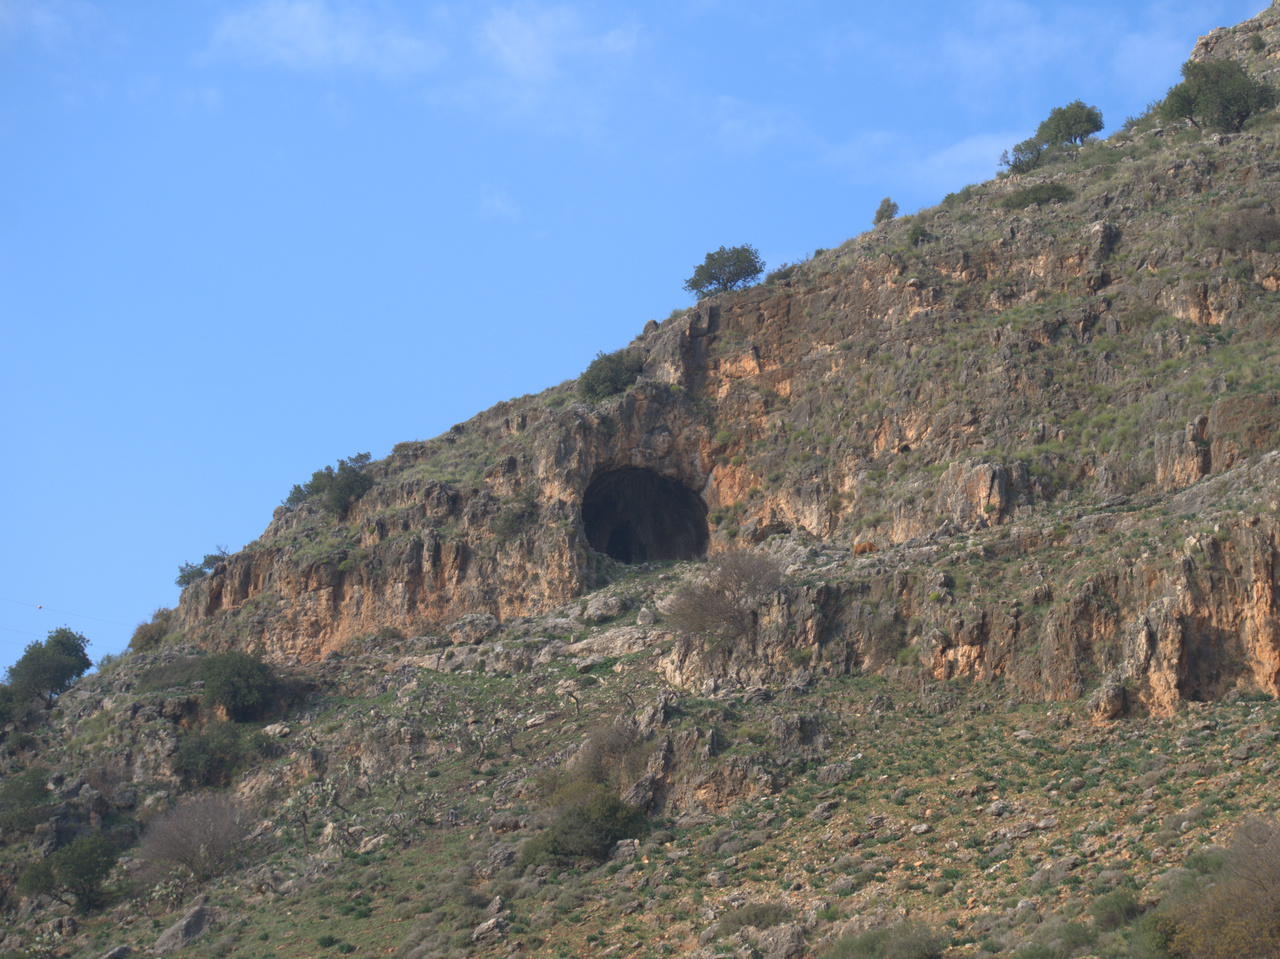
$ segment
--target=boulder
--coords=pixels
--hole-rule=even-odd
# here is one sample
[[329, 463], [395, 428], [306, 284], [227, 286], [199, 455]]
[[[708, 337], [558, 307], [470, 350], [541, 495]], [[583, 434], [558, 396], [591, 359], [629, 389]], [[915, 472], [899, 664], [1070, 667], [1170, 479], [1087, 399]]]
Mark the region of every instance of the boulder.
[[213, 921], [213, 913], [207, 906], [200, 904], [188, 912], [177, 922], [164, 931], [155, 942], [152, 951], [159, 957], [185, 947], [209, 931]]

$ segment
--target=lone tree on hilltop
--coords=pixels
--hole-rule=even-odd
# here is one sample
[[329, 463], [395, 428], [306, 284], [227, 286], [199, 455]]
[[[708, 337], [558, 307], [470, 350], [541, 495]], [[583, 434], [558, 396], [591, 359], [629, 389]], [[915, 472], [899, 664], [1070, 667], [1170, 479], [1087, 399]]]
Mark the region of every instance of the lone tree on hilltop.
[[1078, 99], [1064, 106], [1053, 108], [1047, 118], [1039, 124], [1035, 135], [1015, 145], [1012, 150], [1003, 152], [999, 163], [1013, 173], [1025, 173], [1037, 167], [1049, 149], [1070, 144], [1081, 144], [1090, 136], [1103, 128], [1103, 117], [1098, 107], [1088, 105]]
[[893, 219], [897, 216], [899, 209], [899, 205], [894, 201], [890, 197], [886, 196], [879, 205], [875, 213], [873, 223], [877, 226], [882, 223]]
[[1160, 108], [1160, 114], [1166, 120], [1186, 119], [1199, 129], [1203, 125], [1222, 132], [1237, 132], [1251, 115], [1277, 105], [1277, 91], [1269, 85], [1250, 76], [1237, 60], [1213, 60], [1209, 61], [1188, 61], [1181, 67], [1182, 82], [1171, 88]]
[[74, 681], [93, 665], [86, 651], [88, 639], [64, 626], [51, 631], [46, 641], [30, 643], [22, 657], [8, 669], [8, 685], [17, 693], [30, 697], [39, 697], [46, 706], [52, 706], [54, 699], [71, 686]]
[[699, 298], [715, 293], [728, 292], [748, 284], [758, 278], [764, 271], [764, 263], [756, 249], [748, 244], [731, 248], [721, 246], [717, 251], [707, 253], [704, 262], [695, 269], [693, 276], [686, 281], [683, 288]]
[[1035, 139], [1047, 145], [1057, 145], [1069, 143], [1082, 144], [1085, 139], [1103, 128], [1103, 117], [1098, 107], [1086, 105], [1082, 100], [1078, 99], [1064, 106], [1053, 108], [1048, 116], [1038, 127]]

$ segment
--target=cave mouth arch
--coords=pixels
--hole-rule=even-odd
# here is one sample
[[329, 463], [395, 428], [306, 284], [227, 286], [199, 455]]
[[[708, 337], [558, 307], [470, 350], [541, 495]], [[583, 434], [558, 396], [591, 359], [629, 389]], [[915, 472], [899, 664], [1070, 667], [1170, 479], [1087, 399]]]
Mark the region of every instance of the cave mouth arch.
[[643, 468], [622, 468], [598, 474], [585, 490], [582, 505], [582, 518], [587, 540], [593, 549], [625, 564], [653, 561], [694, 559], [705, 555], [709, 539], [706, 505], [696, 493], [680, 483]]

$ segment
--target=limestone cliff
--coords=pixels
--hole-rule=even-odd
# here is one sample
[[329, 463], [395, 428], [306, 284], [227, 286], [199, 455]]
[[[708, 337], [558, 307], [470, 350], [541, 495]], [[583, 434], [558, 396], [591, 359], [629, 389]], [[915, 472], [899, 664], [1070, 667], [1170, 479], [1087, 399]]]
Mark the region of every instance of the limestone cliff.
[[[938, 677], [1005, 677], [1033, 696], [1071, 699], [1109, 682], [1111, 698], [1165, 710], [1180, 698], [1218, 696], [1240, 684], [1280, 693], [1280, 646], [1276, 645], [1275, 508], [1280, 312], [1280, 166], [1274, 122], [1229, 137], [1158, 125], [1151, 117], [1039, 170], [967, 188], [936, 207], [882, 225], [746, 291], [717, 296], [645, 328], [630, 346], [644, 357], [643, 372], [626, 392], [597, 404], [580, 402], [570, 384], [501, 404], [427, 442], [405, 443], [368, 469], [376, 482], [340, 523], [310, 503], [280, 508], [261, 538], [183, 592], [180, 618], [188, 635], [211, 647], [262, 645], [271, 657], [309, 662], [379, 629], [473, 639], [457, 622], [478, 613], [498, 624], [549, 611], [642, 563], [694, 559], [732, 545], [807, 545], [827, 556], [760, 613], [761, 629], [725, 661], [703, 662], [694, 642], [672, 648], [667, 673], [681, 683], [773, 683], [797, 672], [891, 668], [908, 651]], [[1195, 56], [1241, 56], [1259, 76], [1275, 70], [1246, 40], [1280, 33], [1271, 12], [1200, 41]], [[1046, 183], [1060, 188], [1052, 202], [1036, 201]]]

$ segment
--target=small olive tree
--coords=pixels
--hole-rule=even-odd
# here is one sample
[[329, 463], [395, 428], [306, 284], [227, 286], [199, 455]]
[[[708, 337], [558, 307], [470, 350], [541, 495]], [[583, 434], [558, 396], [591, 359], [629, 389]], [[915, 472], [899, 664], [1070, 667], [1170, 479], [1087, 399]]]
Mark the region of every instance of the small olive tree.
[[1048, 116], [1038, 127], [1035, 139], [1046, 145], [1058, 145], [1070, 143], [1081, 144], [1091, 135], [1103, 129], [1103, 117], [1099, 107], [1086, 105], [1082, 100], [1078, 99], [1064, 106], [1053, 108]]
[[589, 402], [597, 402], [624, 391], [634, 383], [642, 370], [644, 358], [640, 350], [625, 348], [609, 353], [600, 352], [578, 379], [578, 393]]
[[705, 569], [680, 585], [667, 605], [666, 615], [678, 632], [701, 643], [705, 652], [722, 652], [735, 640], [750, 633], [756, 626], [758, 605], [781, 586], [782, 576], [778, 562], [769, 555], [745, 549], [730, 549], [710, 559]]
[[881, 223], [893, 220], [897, 216], [899, 209], [899, 205], [889, 197], [885, 196], [879, 205], [874, 216], [874, 225], [880, 225]]
[[64, 626], [50, 632], [46, 640], [29, 644], [21, 658], [8, 669], [7, 683], [17, 696], [37, 697], [47, 706], [51, 706], [58, 695], [70, 688], [75, 679], [84, 674], [93, 664], [85, 649], [90, 642], [83, 636]]
[[1202, 125], [1223, 132], [1239, 131], [1246, 120], [1255, 113], [1276, 106], [1278, 92], [1271, 86], [1250, 76], [1239, 62], [1234, 60], [1187, 61], [1180, 70], [1184, 80], [1170, 89], [1160, 108], [1160, 114], [1166, 120], [1187, 119], [1198, 128]]
[[278, 682], [270, 666], [256, 656], [234, 651], [208, 656], [200, 666], [199, 676], [204, 680], [204, 704], [206, 708], [222, 707], [230, 720], [243, 721], [258, 718], [265, 712], [278, 688]]
[[699, 298], [715, 293], [727, 292], [749, 284], [763, 274], [765, 265], [757, 250], [748, 244], [731, 248], [721, 246], [718, 250], [707, 253], [704, 262], [695, 269], [693, 276], [686, 281], [684, 289]]
[[109, 839], [99, 831], [79, 838], [30, 866], [20, 879], [18, 889], [24, 896], [46, 895], [86, 913], [100, 905], [104, 899], [103, 884], [117, 861], [119, 853]]

